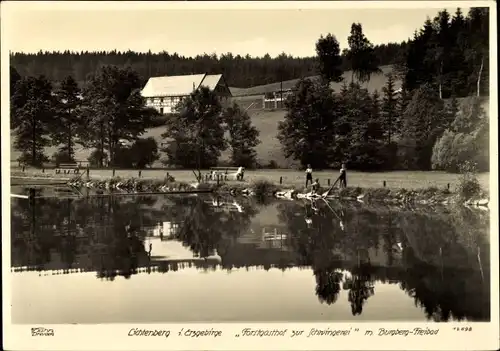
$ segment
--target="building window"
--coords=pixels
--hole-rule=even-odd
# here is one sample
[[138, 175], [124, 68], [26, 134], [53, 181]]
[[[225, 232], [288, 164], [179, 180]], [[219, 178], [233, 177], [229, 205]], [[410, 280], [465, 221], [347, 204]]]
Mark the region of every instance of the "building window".
[[164, 114], [164, 108], [162, 107], [160, 107], [160, 113], [163, 114]]
[[165, 99], [161, 98], [160, 99], [160, 103], [163, 103], [163, 100]]
[[175, 98], [173, 97], [172, 98], [171, 96], [170, 101], [172, 105], [175, 101]]

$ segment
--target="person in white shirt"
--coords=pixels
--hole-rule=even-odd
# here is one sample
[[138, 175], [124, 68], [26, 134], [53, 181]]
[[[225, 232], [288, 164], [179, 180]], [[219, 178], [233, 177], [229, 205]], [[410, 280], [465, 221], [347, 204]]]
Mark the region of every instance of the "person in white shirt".
[[310, 181], [311, 185], [313, 183], [312, 170], [311, 166], [312, 165], [308, 164], [306, 170], [306, 188], [308, 185]]
[[241, 180], [242, 182], [243, 178], [244, 172], [244, 167], [239, 167], [236, 173], [236, 180]]

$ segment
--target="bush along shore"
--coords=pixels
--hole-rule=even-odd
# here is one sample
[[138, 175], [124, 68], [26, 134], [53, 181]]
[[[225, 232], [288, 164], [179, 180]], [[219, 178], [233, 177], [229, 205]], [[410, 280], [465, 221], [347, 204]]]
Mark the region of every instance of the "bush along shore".
[[323, 188], [313, 194], [309, 189], [276, 184], [262, 179], [249, 183], [222, 184], [218, 186], [214, 183], [178, 182], [171, 175], [168, 179], [160, 180], [156, 179], [134, 178], [123, 179], [118, 177], [106, 179], [91, 179], [73, 178], [67, 184], [79, 188], [85, 187], [95, 189], [107, 190], [111, 192], [158, 192], [162, 193], [177, 192], [209, 192], [239, 196], [272, 197], [291, 200], [302, 199], [314, 200], [323, 198], [355, 201], [362, 202], [375, 202], [398, 204], [441, 205], [447, 205], [461, 203], [467, 206], [473, 206], [488, 207], [489, 201], [488, 195], [482, 191], [468, 197], [450, 190], [433, 187], [418, 189], [364, 188], [357, 187], [347, 188]]

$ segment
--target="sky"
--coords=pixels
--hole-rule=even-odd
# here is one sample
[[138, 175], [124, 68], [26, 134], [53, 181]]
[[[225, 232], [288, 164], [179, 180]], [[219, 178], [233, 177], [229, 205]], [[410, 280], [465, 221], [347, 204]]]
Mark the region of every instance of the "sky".
[[[319, 36], [331, 33], [337, 37], [342, 48], [346, 47], [351, 24], [357, 22], [362, 24], [364, 33], [373, 44], [404, 41], [413, 35], [414, 31], [421, 28], [427, 17], [434, 17], [440, 9], [446, 8], [452, 14], [457, 10], [448, 3], [444, 7], [423, 8], [427, 4], [422, 2], [419, 8], [355, 8], [306, 8], [276, 8], [258, 9], [259, 4], [243, 9], [235, 7], [222, 6], [204, 9], [195, 6], [170, 8], [151, 2], [144, 2], [139, 6], [131, 7], [121, 6], [121, 10], [114, 6], [96, 8], [96, 2], [87, 6], [72, 7], [67, 5], [57, 8], [52, 5], [33, 6], [34, 2], [15, 3], [2, 14], [11, 52], [25, 52], [74, 50], [79, 51], [113, 50], [126, 51], [176, 52], [187, 57], [205, 53], [228, 53], [256, 56], [262, 56], [268, 53], [274, 57], [283, 52], [300, 57], [315, 56], [315, 43]], [[462, 6], [464, 13], [468, 11], [468, 7]]]

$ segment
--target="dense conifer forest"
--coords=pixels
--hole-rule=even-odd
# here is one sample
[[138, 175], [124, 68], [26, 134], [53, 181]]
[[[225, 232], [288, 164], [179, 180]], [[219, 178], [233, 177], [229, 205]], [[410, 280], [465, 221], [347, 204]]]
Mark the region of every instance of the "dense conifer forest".
[[[283, 54], [275, 58], [269, 56], [257, 57], [234, 55], [230, 53], [221, 55], [205, 54], [194, 57], [186, 57], [173, 53], [164, 52], [158, 53], [147, 52], [143, 53], [131, 51], [125, 52], [114, 51], [108, 52], [40, 52], [35, 54], [15, 53], [11, 54], [11, 64], [18, 71], [21, 76], [34, 76], [43, 75], [52, 81], [61, 81], [70, 74], [76, 81], [81, 82], [85, 81], [88, 75], [94, 73], [101, 67], [107, 65], [115, 65], [121, 67], [129, 66], [145, 80], [153, 76], [190, 74], [195, 73], [224, 74], [229, 86], [244, 88], [272, 83], [281, 80], [289, 80], [316, 75], [316, 58], [312, 57], [301, 58]], [[375, 51], [381, 65], [395, 64], [402, 59], [407, 43], [395, 43], [375, 46]], [[342, 69], [349, 69], [348, 61], [344, 60]]]

